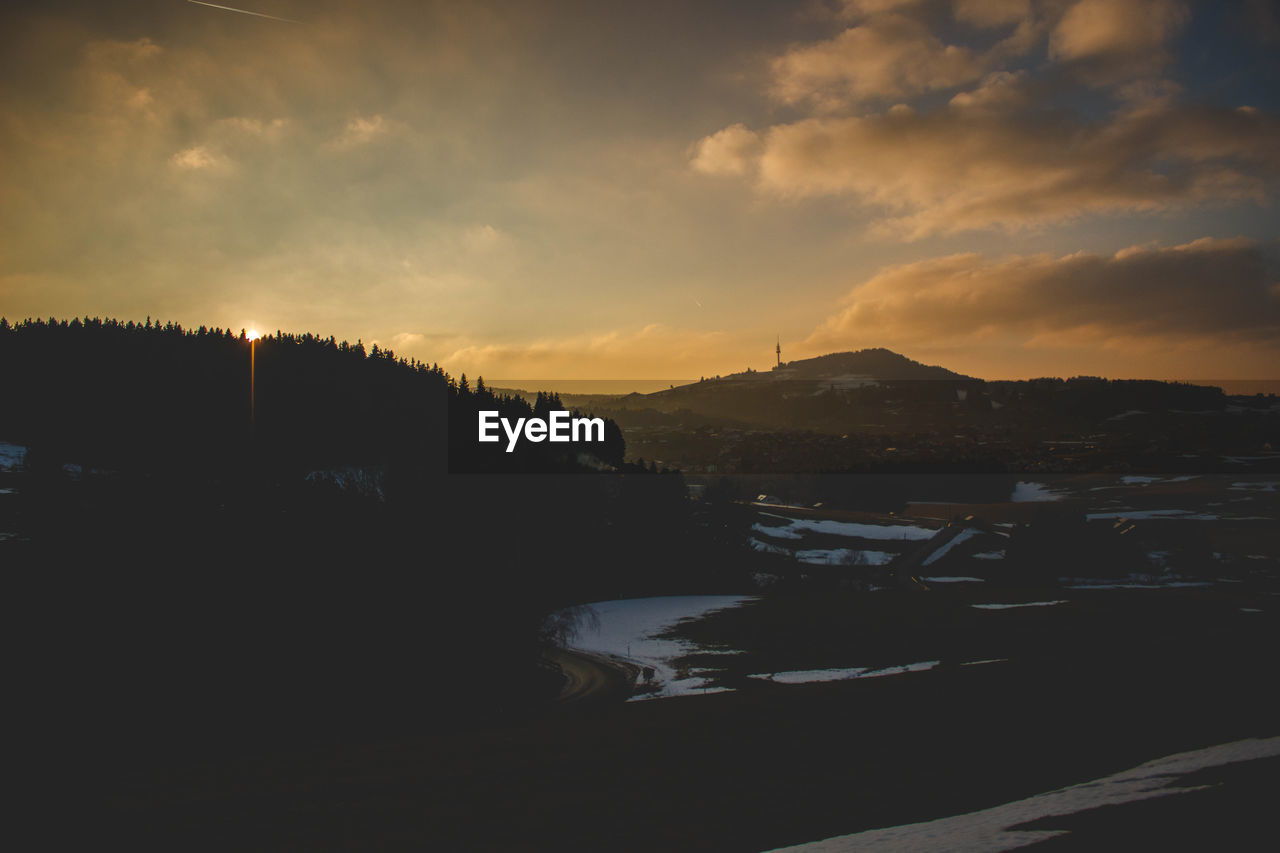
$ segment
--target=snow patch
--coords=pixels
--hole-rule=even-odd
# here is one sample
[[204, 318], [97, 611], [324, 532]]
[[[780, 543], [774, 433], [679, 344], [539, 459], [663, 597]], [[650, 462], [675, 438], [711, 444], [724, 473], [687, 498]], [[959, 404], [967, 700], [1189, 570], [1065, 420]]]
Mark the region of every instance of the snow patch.
[[1178, 582], [1156, 583], [1124, 582], [1104, 582], [1100, 583], [1082, 583], [1067, 585], [1066, 589], [1093, 590], [1122, 589], [1155, 589], [1178, 588], [1190, 588], [1211, 586], [1211, 582]]
[[885, 565], [892, 561], [896, 553], [870, 550], [842, 549], [811, 549], [797, 551], [795, 556], [801, 562], [814, 565], [879, 566]]
[[874, 677], [930, 670], [939, 665], [942, 661], [934, 660], [881, 668], [857, 667], [775, 672], [766, 674], [751, 674], [749, 678], [783, 684], [795, 684], [816, 683]]
[[686, 640], [658, 636], [682, 621], [695, 619], [754, 600], [755, 596], [709, 595], [693, 595], [614, 600], [587, 605], [595, 615], [594, 623], [582, 626], [578, 634], [567, 645], [573, 649], [618, 658], [640, 666], [652, 666], [656, 673], [656, 690], [635, 696], [632, 700], [721, 692], [726, 688], [711, 687], [711, 681], [719, 670], [702, 669], [693, 671], [678, 670], [674, 661], [689, 654], [715, 652], [733, 655], [733, 650], [707, 648]]
[[754, 537], [749, 537], [748, 542], [753, 549], [761, 552], [787, 555], [791, 553], [788, 549], [760, 540]]
[[1234, 483], [1228, 488], [1231, 490], [1250, 491], [1269, 492], [1276, 492], [1280, 482], [1273, 481], [1251, 483], [1245, 482]]
[[21, 469], [25, 463], [27, 448], [23, 446], [0, 442], [0, 471], [12, 471]]
[[753, 525], [752, 529], [776, 538], [801, 539], [807, 532], [853, 538], [888, 540], [927, 540], [936, 534], [935, 530], [914, 525], [883, 525], [815, 519], [787, 519], [789, 524], [775, 527], [768, 527], [758, 524]]
[[920, 853], [976, 853], [980, 851], [1007, 851], [1070, 833], [1064, 830], [1008, 830], [1041, 819], [1080, 813], [1105, 806], [1117, 805], [1203, 789], [1199, 787], [1181, 787], [1176, 784], [1182, 777], [1200, 770], [1280, 755], [1280, 736], [1262, 739], [1249, 739], [1176, 754], [1150, 761], [1126, 771], [980, 811], [918, 823], [865, 831], [781, 849], [799, 853], [887, 853], [891, 851], [916, 851]]
[[1018, 481], [1010, 498], [1010, 502], [1034, 502], [1057, 501], [1061, 500], [1066, 496], [1065, 492], [1052, 490], [1044, 484], [1033, 482]]
[[928, 557], [923, 561], [922, 565], [927, 566], [932, 564], [943, 557], [955, 546], [971, 538], [981, 532], [976, 528], [966, 528], [948, 541], [936, 550]]

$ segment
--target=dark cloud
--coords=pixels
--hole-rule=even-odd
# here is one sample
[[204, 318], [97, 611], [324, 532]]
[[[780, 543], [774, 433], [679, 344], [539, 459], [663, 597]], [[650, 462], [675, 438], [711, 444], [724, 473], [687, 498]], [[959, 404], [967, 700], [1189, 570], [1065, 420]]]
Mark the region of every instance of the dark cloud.
[[[1186, 5], [1172, 0], [1078, 0], [1072, 3], [956, 5], [955, 15], [978, 26], [1017, 25], [1018, 49], [1009, 48], [1013, 35], [986, 51], [945, 43], [932, 31], [940, 26], [936, 4], [868, 4], [859, 5], [860, 23], [829, 40], [793, 47], [773, 62], [772, 94], [809, 107], [812, 115], [754, 130], [741, 122], [704, 138], [694, 149], [693, 166], [704, 173], [746, 176], [763, 195], [784, 198], [844, 195], [878, 220], [872, 233], [910, 238], [996, 226], [1011, 229], [1037, 227], [1099, 213], [1169, 211], [1220, 203], [1269, 203], [1280, 171], [1280, 121], [1248, 105], [1200, 103], [1179, 99], [1180, 86], [1160, 76], [1171, 61], [1170, 46], [1189, 18]], [[1047, 65], [1032, 69], [1003, 67], [1044, 35]], [[871, 97], [907, 98], [888, 110], [839, 114], [842, 107]], [[947, 102], [928, 101], [914, 108], [912, 95], [960, 88]], [[1092, 86], [1104, 87], [1112, 101], [1104, 111], [1087, 96]], [[1066, 80], [1084, 81], [1083, 93], [1062, 88]]]
[[1012, 347], [1051, 340], [1056, 346], [1088, 346], [1103, 343], [1145, 345], [1157, 340], [1227, 347], [1243, 343], [1275, 348], [1280, 336], [1280, 283], [1258, 244], [1245, 239], [1205, 239], [1174, 247], [1133, 247], [1109, 256], [1079, 253], [1061, 257], [1042, 255], [990, 259], [974, 254], [956, 255], [888, 268], [850, 291], [844, 308], [820, 326], [809, 339], [809, 344], [833, 346], [873, 330], [887, 340], [906, 342], [970, 342], [997, 339]]

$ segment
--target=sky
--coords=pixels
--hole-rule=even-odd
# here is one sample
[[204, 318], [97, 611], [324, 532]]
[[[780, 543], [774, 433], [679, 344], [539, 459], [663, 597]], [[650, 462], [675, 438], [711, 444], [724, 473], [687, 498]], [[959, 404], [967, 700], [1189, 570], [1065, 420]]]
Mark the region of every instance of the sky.
[[980, 377], [1280, 378], [1280, 8], [1273, 2], [1200, 3], [1165, 0], [813, 0], [801, 2], [467, 2], [231, 0], [255, 16], [180, 0], [6, 4], [0, 23], [0, 313], [9, 318], [92, 316], [303, 332], [365, 342], [472, 376], [601, 379], [695, 378], [772, 366], [776, 338], [786, 359], [877, 346]]

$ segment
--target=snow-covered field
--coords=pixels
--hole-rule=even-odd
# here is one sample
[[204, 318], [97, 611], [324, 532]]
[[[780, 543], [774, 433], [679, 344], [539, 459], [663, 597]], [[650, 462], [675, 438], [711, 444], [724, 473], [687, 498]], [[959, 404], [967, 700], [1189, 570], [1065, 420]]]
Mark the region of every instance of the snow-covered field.
[[732, 650], [704, 648], [690, 641], [658, 637], [680, 621], [699, 618], [715, 611], [738, 606], [755, 598], [751, 596], [703, 595], [699, 596], [671, 596], [604, 601], [587, 605], [596, 616], [595, 624], [583, 625], [577, 635], [567, 644], [572, 648], [591, 653], [623, 659], [640, 666], [654, 667], [656, 691], [641, 693], [632, 700], [720, 692], [724, 689], [710, 686], [717, 669], [681, 670], [674, 664], [677, 659], [695, 652], [731, 654]]
[[840, 548], [838, 549], [816, 549], [796, 550], [795, 555], [796, 559], [803, 563], [814, 565], [880, 566], [888, 564], [897, 555], [889, 552]]
[[1280, 482], [1274, 481], [1264, 481], [1260, 482], [1241, 482], [1233, 483], [1229, 488], [1235, 491], [1276, 492]]
[[1009, 828], [1044, 818], [1070, 815], [1105, 806], [1112, 806], [1193, 791], [1201, 788], [1173, 786], [1182, 776], [1204, 769], [1280, 755], [1280, 737], [1238, 741], [1164, 757], [1112, 775], [980, 811], [919, 823], [866, 831], [780, 849], [802, 853], [887, 853], [891, 851], [947, 851], [951, 853], [1013, 850], [1069, 833], [1064, 830], [1013, 830]]
[[1066, 495], [1061, 491], [1056, 491], [1041, 483], [1018, 481], [1009, 501], [1016, 503], [1054, 501], [1062, 500]]
[[930, 528], [914, 525], [884, 525], [816, 519], [792, 519], [767, 513], [760, 514], [782, 519], [788, 524], [776, 526], [753, 525], [753, 530], [776, 538], [791, 539], [801, 539], [808, 532], [852, 538], [883, 540], [921, 540], [931, 538], [937, 532]]
[[748, 543], [754, 550], [767, 553], [773, 553], [787, 555], [792, 554], [788, 549], [763, 541], [755, 537], [748, 537]]
[[0, 471], [12, 471], [18, 469], [23, 465], [26, 453], [26, 447], [12, 444], [4, 442], [0, 442]]
[[803, 547], [832, 544], [820, 541], [804, 541], [814, 536], [834, 536], [847, 539], [869, 540], [886, 542], [923, 540], [932, 537], [937, 531], [919, 525], [859, 523], [817, 519], [797, 519], [762, 511], [759, 516], [779, 520], [785, 523], [772, 525], [760, 522], [753, 524], [752, 532], [761, 536], [750, 536], [748, 541], [753, 550], [792, 556], [800, 563], [822, 566], [885, 566], [897, 556], [897, 552], [853, 547]]
[[1185, 482], [1198, 479], [1200, 475], [1157, 476], [1139, 475], [1127, 475], [1121, 477], [1121, 483], [1125, 485], [1148, 485], [1156, 483], [1168, 483]]
[[1159, 589], [1207, 587], [1213, 585], [1209, 582], [1195, 581], [1173, 581], [1160, 583], [1118, 582], [1099, 581], [1098, 582], [1069, 584], [1063, 588], [1069, 589], [1090, 590], [1121, 589]]
[[982, 532], [976, 528], [966, 528], [952, 538], [932, 553], [923, 561], [922, 565], [927, 566], [932, 564], [943, 557], [954, 547]]
[[753, 674], [747, 677], [783, 684], [795, 684], [814, 683], [864, 678], [870, 678], [911, 672], [926, 671], [939, 665], [941, 661], [933, 660], [888, 667], [877, 668], [863, 667], [786, 671], [770, 673]]

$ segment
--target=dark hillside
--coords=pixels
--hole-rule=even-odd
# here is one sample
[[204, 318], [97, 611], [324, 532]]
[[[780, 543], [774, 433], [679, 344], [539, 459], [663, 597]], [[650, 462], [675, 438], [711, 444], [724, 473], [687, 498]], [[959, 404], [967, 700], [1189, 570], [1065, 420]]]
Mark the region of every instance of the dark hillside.
[[952, 380], [970, 378], [942, 367], [926, 365], [884, 348], [872, 348], [857, 351], [834, 353], [812, 358], [787, 362], [773, 372], [782, 373], [795, 378], [811, 378], [815, 379], [850, 374], [878, 380]]
[[25, 448], [23, 463], [5, 477], [0, 556], [22, 607], [14, 627], [30, 643], [23, 656], [35, 679], [19, 687], [47, 721], [56, 721], [68, 748], [92, 743], [104, 765], [153, 767], [200, 757], [397, 736], [431, 723], [466, 725], [495, 716], [530, 713], [558, 690], [558, 678], [540, 662], [547, 612], [580, 601], [626, 594], [698, 591], [716, 570], [679, 476], [623, 463], [622, 434], [609, 422], [604, 444], [522, 444], [512, 453], [474, 442], [480, 408], [522, 418], [560, 407], [555, 395], [540, 395], [531, 405], [386, 351], [318, 336], [277, 333], [253, 343], [256, 407], [250, 422], [250, 340], [225, 330], [91, 320], [0, 323], [0, 363], [5, 381], [0, 439]]

